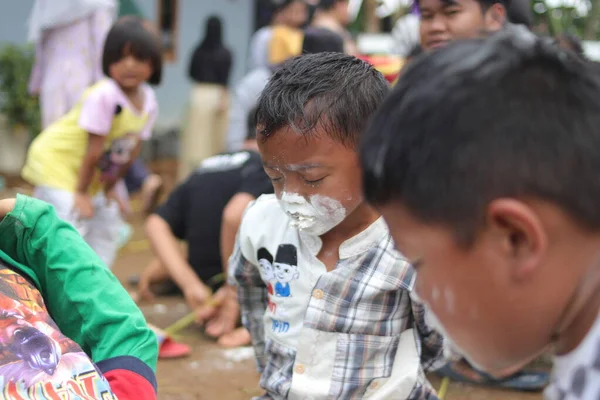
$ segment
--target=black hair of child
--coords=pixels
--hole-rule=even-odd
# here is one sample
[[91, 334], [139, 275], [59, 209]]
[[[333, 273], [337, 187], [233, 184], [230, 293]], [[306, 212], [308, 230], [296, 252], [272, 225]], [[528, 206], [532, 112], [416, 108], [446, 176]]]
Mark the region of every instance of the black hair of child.
[[348, 1], [346, 0], [320, 0], [317, 7], [323, 10], [328, 10], [332, 9], [335, 5], [336, 3], [344, 1]]
[[344, 53], [344, 40], [341, 35], [326, 28], [310, 27], [305, 29], [302, 47], [302, 54], [308, 54], [324, 52], [333, 52]]
[[256, 116], [259, 140], [265, 141], [279, 130], [288, 126], [301, 135], [315, 134], [315, 128], [320, 128], [332, 138], [350, 147], [355, 147], [359, 142], [359, 137], [365, 129], [368, 120], [389, 92], [389, 85], [381, 73], [366, 62], [349, 55], [329, 52], [303, 55], [287, 61], [273, 75], [259, 98]]
[[[477, 4], [478, 2], [482, 11], [487, 11], [492, 5], [500, 3], [506, 7], [508, 7], [508, 2], [511, 0], [476, 0]], [[455, 0], [439, 0], [445, 5], [450, 6], [457, 3], [459, 1]], [[415, 0], [416, 2], [417, 7], [420, 7], [420, 0]]]
[[134, 57], [140, 60], [149, 60], [152, 65], [153, 72], [147, 83], [155, 85], [160, 84], [162, 76], [162, 49], [159, 40], [156, 35], [146, 29], [139, 19], [128, 18], [117, 22], [113, 26], [107, 36], [104, 47], [102, 63], [103, 72], [106, 76], [110, 76], [109, 71], [110, 65], [119, 61], [124, 57], [125, 51], [128, 47]]
[[520, 198], [529, 197], [556, 204], [583, 226], [596, 230], [600, 229], [600, 104], [600, 74], [597, 67], [557, 48], [550, 39], [538, 38], [523, 28], [505, 30], [485, 39], [462, 41], [415, 59], [376, 114], [362, 138], [361, 151], [364, 191], [368, 201], [377, 205], [399, 203], [420, 221], [450, 228], [460, 245], [469, 246], [484, 223], [485, 209], [492, 200], [503, 197]]

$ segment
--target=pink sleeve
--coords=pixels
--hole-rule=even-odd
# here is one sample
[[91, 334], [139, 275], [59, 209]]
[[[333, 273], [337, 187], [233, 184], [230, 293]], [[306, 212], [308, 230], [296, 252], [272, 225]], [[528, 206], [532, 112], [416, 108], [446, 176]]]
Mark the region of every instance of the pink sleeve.
[[158, 106], [154, 91], [149, 87], [148, 94], [149, 103], [148, 110], [148, 119], [144, 128], [140, 133], [140, 140], [148, 140], [152, 137], [152, 132], [158, 113]]
[[43, 46], [42, 48], [43, 37], [36, 43], [34, 62], [31, 73], [29, 81], [29, 86], [28, 88], [29, 94], [39, 93], [41, 88], [44, 58], [43, 55]]
[[107, 135], [110, 131], [118, 103], [116, 90], [109, 84], [98, 85], [84, 100], [79, 118], [79, 126], [83, 129], [90, 133], [100, 135]]

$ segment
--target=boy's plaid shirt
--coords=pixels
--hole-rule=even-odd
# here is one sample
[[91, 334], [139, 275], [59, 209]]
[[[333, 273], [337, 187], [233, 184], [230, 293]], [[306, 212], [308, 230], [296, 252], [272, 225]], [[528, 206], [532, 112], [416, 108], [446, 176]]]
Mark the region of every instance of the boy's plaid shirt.
[[[424, 308], [411, 300], [410, 294], [414, 284], [414, 271], [407, 262], [394, 248], [394, 244], [382, 219], [340, 247], [340, 259], [335, 270], [328, 272], [315, 258], [320, 246], [320, 239], [301, 234], [289, 227], [287, 216], [281, 212], [272, 195], [262, 197], [246, 212], [234, 252], [229, 262], [230, 282], [238, 286], [238, 295], [244, 324], [251, 333], [261, 379], [260, 384], [267, 391], [260, 399], [304, 398], [309, 399], [358, 399], [363, 397], [397, 399], [437, 399], [437, 395], [425, 378], [424, 371], [437, 368], [444, 364], [442, 337], [426, 325]], [[275, 254], [272, 265], [280, 269], [288, 264], [277, 261], [282, 243], [297, 246], [298, 278], [286, 286], [278, 283], [274, 293], [271, 281], [279, 279], [264, 270], [264, 258], [259, 264], [259, 251]], [[287, 317], [285, 322], [278, 312]]]

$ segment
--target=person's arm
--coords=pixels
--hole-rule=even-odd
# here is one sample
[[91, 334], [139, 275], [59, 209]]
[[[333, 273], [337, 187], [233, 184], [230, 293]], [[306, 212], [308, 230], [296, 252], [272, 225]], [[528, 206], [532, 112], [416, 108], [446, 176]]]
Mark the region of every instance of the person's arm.
[[189, 264], [182, 253], [178, 239], [184, 239], [189, 221], [187, 210], [195, 205], [189, 204], [190, 190], [190, 183], [196, 175], [192, 175], [189, 179], [177, 187], [170, 195], [166, 202], [153, 214], [146, 221], [146, 233], [156, 255], [169, 273], [171, 277], [182, 291], [189, 306], [195, 309], [202, 305], [210, 296], [210, 289], [203, 283]]
[[226, 206], [223, 212], [220, 239], [220, 243], [221, 259], [224, 273], [227, 276], [228, 261], [234, 250], [236, 237], [241, 224], [242, 218], [245, 210], [250, 203], [255, 200], [255, 196], [248, 193], [241, 192], [233, 196]]
[[77, 193], [83, 194], [87, 194], [95, 173], [96, 168], [104, 152], [104, 147], [107, 136], [89, 133], [88, 136], [88, 143], [86, 152], [84, 156], [83, 161], [79, 170], [79, 174], [76, 189]]
[[[143, 315], [118, 280], [70, 224], [60, 219], [50, 204], [19, 194], [14, 207], [0, 223], [0, 258], [16, 266], [29, 276], [42, 294], [50, 314], [63, 334], [75, 341], [97, 365], [109, 382], [115, 393], [121, 399], [152, 399], [156, 397], [156, 381], [154, 373], [158, 355], [158, 346], [156, 336], [148, 327]], [[7, 200], [1, 200], [0, 211], [6, 211]]]
[[43, 44], [43, 31], [42, 33], [42, 37], [38, 39], [35, 48], [34, 64], [31, 71], [29, 80], [28, 89], [29, 94], [35, 96], [39, 95], [41, 89], [43, 76], [45, 57], [44, 59]]
[[228, 259], [232, 255], [234, 248], [236, 236], [240, 227], [244, 213], [249, 204], [261, 195], [273, 192], [273, 186], [268, 176], [264, 171], [260, 157], [255, 153], [251, 153], [251, 157], [245, 164], [241, 171], [242, 183], [237, 194], [232, 197], [223, 211], [220, 241], [221, 257], [224, 272], [227, 276], [227, 271]]
[[187, 302], [190, 307], [195, 308], [199, 307], [211, 296], [210, 289], [202, 282], [193, 269], [187, 262], [182, 253], [177, 239], [173, 233], [168, 223], [160, 215], [154, 214], [147, 218], [146, 227], [146, 233], [152, 245], [154, 252], [169, 273], [170, 277], [182, 291]]
[[110, 131], [115, 113], [118, 93], [115, 91], [114, 87], [107, 82], [105, 85], [98, 85], [86, 96], [83, 102], [78, 122], [79, 127], [88, 132], [88, 143], [87, 150], [80, 168], [76, 191], [76, 195], [82, 198], [86, 196], [90, 185], [93, 179], [97, 165], [104, 152], [106, 137]]

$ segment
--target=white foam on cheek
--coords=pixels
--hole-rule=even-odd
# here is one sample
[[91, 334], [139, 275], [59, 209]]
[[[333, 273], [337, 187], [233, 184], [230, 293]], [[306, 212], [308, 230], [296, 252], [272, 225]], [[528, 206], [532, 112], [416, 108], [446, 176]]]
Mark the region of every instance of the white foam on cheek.
[[439, 300], [440, 296], [440, 292], [436, 285], [434, 286], [432, 290], [432, 298], [434, 302], [437, 302]]
[[451, 314], [455, 313], [454, 312], [455, 306], [455, 300], [454, 293], [450, 288], [446, 287], [443, 290], [444, 297], [446, 308], [446, 310]]
[[346, 211], [340, 202], [334, 199], [325, 196], [317, 195], [313, 195], [310, 199], [311, 205], [315, 208], [319, 215], [326, 216], [330, 219], [339, 222], [343, 221], [346, 215]]
[[295, 228], [302, 229], [306, 229], [314, 224], [316, 218], [315, 211], [312, 206], [308, 203], [304, 197], [298, 194], [294, 193], [283, 192], [281, 198], [280, 203], [283, 209], [290, 217], [290, 225]]

